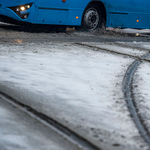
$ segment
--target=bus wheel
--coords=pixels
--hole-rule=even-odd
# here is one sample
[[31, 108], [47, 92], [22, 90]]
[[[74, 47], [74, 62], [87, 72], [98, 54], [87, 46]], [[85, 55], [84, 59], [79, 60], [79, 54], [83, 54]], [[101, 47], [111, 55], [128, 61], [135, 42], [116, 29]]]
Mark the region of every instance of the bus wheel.
[[93, 5], [89, 5], [86, 9], [83, 15], [82, 26], [85, 30], [92, 31], [96, 29], [101, 27], [102, 23], [102, 14], [100, 10], [97, 6]]

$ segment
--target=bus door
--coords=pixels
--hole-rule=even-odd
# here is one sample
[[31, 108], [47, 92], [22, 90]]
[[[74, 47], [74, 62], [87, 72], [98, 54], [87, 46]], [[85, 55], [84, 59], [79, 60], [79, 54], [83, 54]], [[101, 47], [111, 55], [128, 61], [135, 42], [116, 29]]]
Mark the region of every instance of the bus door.
[[37, 11], [37, 22], [40, 22], [54, 24], [65, 24], [67, 22], [68, 10], [70, 0], [38, 0], [37, 7], [38, 8]]
[[149, 23], [150, 11], [150, 1], [144, 0], [127, 0], [119, 2], [121, 1], [119, 0], [111, 0], [109, 1], [108, 12], [108, 18], [109, 18], [108, 22], [108, 26], [116, 27], [120, 27], [139, 28], [149, 28], [150, 26], [149, 27], [150, 21]]

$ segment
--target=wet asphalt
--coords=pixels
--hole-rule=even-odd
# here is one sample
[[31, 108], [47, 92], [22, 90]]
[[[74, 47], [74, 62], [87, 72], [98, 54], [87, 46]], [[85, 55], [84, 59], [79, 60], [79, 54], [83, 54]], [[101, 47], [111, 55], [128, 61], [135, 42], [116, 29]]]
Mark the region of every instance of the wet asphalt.
[[56, 28], [50, 26], [32, 25], [23, 26], [17, 25], [7, 24], [1, 23], [0, 26], [0, 43], [35, 43], [54, 42], [115, 42], [119, 41], [130, 42], [136, 41], [137, 42], [143, 41], [141, 42], [148, 42], [150, 41], [150, 37], [148, 35], [146, 36], [136, 36], [136, 34], [119, 33], [112, 31], [102, 31], [98, 30], [91, 32], [90, 33], [85, 31], [79, 30], [75, 30], [75, 28], [71, 27], [72, 28], [67, 28], [65, 31], [60, 29], [61, 30], [55, 29]]

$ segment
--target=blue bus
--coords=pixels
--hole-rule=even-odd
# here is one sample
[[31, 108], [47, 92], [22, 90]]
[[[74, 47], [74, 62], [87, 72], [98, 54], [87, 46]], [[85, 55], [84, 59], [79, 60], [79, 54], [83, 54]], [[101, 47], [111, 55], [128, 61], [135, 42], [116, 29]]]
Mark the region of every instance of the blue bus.
[[4, 18], [5, 17], [13, 19], [17, 21], [25, 22], [35, 24], [63, 25], [66, 26], [81, 26], [88, 30], [93, 30], [97, 28], [101, 28], [103, 24], [107, 27], [133, 28], [138, 28], [140, 29], [145, 28], [150, 29], [150, 0], [123, 0], [125, 1], [117, 0], [0, 0], [0, 16]]

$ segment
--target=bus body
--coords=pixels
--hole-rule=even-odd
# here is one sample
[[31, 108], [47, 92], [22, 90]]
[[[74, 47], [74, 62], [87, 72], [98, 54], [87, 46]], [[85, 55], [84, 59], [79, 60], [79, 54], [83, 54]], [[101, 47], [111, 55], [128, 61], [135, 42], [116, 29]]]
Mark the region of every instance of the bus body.
[[[81, 26], [86, 8], [89, 6], [97, 6], [94, 8], [96, 8], [100, 7], [101, 11], [105, 16], [106, 27], [110, 27], [133, 28], [150, 28], [150, 1], [146, 0], [126, 0], [124, 1], [118, 0], [66, 0], [0, 0], [0, 15], [8, 17], [18, 21], [26, 22], [34, 24], [45, 24], [56, 25], [77, 26]], [[92, 11], [88, 11], [85, 16], [86, 17], [84, 18], [89, 17], [91, 20], [89, 21], [94, 20], [95, 17], [91, 18], [90, 17], [93, 13]]]

